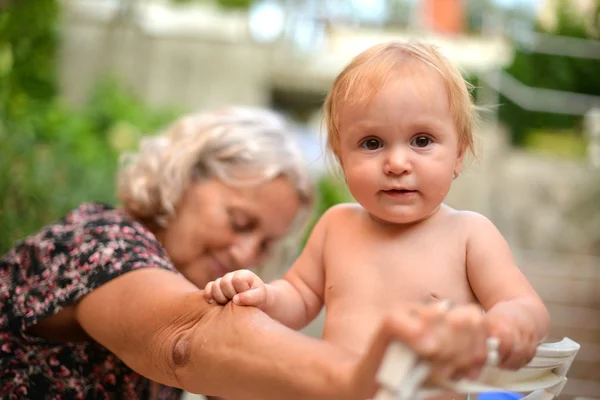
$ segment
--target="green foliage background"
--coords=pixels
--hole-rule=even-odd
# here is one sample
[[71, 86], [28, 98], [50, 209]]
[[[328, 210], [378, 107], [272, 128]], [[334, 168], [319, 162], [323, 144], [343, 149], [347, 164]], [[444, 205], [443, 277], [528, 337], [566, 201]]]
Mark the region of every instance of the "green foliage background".
[[59, 9], [57, 0], [32, 0], [25, 2], [11, 2], [0, 14], [0, 228], [0, 254], [6, 252], [15, 242], [61, 216], [81, 202], [92, 201], [114, 202], [114, 175], [119, 151], [131, 148], [140, 134], [153, 132], [179, 115], [176, 110], [156, 110], [149, 107], [132, 94], [108, 78], [99, 84], [83, 107], [75, 110], [63, 104], [57, 95], [55, 76], [55, 62], [58, 39], [56, 25]]
[[[533, 87], [587, 94], [600, 96], [600, 59], [588, 59], [535, 53], [531, 53], [522, 47], [518, 47], [512, 65], [506, 69], [508, 73], [526, 85]], [[530, 112], [522, 109], [503, 96], [500, 101], [500, 118], [509, 128], [512, 134], [513, 143], [517, 145], [526, 145], [537, 139], [531, 132], [540, 131], [553, 132], [559, 137], [567, 128], [571, 135], [583, 135], [582, 117], [538, 112]], [[596, 17], [591, 28], [587, 26], [579, 14], [573, 11], [573, 5], [567, 0], [559, 0], [558, 6], [556, 27], [549, 32], [545, 32], [542, 27], [538, 26], [537, 31], [563, 36], [591, 39], [596, 39], [600, 30], [600, 20]], [[596, 1], [594, 15], [600, 15], [600, 1]], [[560, 137], [556, 140], [561, 141]]]

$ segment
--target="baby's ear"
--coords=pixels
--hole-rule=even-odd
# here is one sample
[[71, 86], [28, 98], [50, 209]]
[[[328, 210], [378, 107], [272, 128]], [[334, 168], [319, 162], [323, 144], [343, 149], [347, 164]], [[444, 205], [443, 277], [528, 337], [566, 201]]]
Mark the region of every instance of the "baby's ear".
[[458, 154], [454, 169], [454, 176], [457, 177], [462, 171], [464, 163], [464, 159], [466, 152], [467, 145], [460, 145], [459, 149], [458, 150]]

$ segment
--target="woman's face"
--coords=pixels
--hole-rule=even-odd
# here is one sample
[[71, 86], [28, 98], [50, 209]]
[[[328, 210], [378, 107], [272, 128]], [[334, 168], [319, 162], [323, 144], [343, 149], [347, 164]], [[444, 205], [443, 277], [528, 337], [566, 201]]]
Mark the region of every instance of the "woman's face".
[[300, 208], [299, 199], [294, 189], [287, 179], [280, 177], [256, 186], [242, 187], [230, 186], [217, 179], [209, 179], [192, 184], [184, 194], [173, 217], [165, 228], [156, 232], [157, 237], [167, 251], [175, 266], [186, 278], [199, 287], [203, 287], [209, 282], [231, 271], [255, 267], [268, 256], [275, 242], [286, 235]]

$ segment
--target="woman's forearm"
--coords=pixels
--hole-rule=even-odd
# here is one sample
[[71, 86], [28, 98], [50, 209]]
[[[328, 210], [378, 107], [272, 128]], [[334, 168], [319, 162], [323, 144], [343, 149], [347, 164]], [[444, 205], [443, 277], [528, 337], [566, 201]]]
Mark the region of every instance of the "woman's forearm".
[[[363, 400], [373, 393], [374, 369], [381, 360], [382, 349], [367, 360], [372, 364], [366, 364], [356, 356], [319, 340], [310, 338], [283, 326], [255, 307], [236, 306], [231, 302], [224, 306], [207, 303], [203, 293], [181, 276], [165, 270], [146, 268], [130, 272], [105, 284], [84, 297], [75, 308], [75, 318], [88, 335], [111, 351], [138, 373], [156, 382], [193, 392], [223, 397], [229, 400], [281, 400], [307, 399], [314, 400]], [[364, 365], [371, 365], [369, 370], [360, 369]], [[366, 393], [364, 388], [370, 388], [372, 393]]]
[[239, 307], [230, 303], [225, 306], [216, 306], [204, 315], [201, 321], [189, 335], [189, 356], [181, 358], [186, 361], [175, 369], [181, 387], [191, 392], [219, 396], [232, 400], [328, 399], [360, 399], [362, 395], [350, 389], [353, 372], [358, 361], [357, 356], [322, 341], [302, 335], [272, 320], [258, 309], [251, 307]]
[[[463, 306], [449, 311], [436, 305], [407, 306], [384, 319], [371, 344], [362, 357], [322, 341], [305, 336], [278, 323], [255, 307], [236, 306], [231, 302], [224, 306], [213, 306], [204, 310], [199, 321], [174, 348], [175, 377], [179, 387], [192, 392], [221, 397], [231, 400], [362, 400], [373, 397], [377, 389], [375, 375], [391, 340], [400, 342], [420, 356], [431, 361], [435, 378], [443, 382], [458, 373], [464, 376], [479, 372], [486, 359], [486, 323], [479, 307]], [[441, 364], [435, 360], [444, 360]]]

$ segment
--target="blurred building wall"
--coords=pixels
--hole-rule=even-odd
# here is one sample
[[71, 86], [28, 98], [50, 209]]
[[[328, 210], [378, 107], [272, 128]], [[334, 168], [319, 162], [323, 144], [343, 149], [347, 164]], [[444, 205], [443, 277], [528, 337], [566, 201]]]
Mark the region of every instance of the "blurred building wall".
[[62, 24], [62, 37], [60, 53], [60, 74], [61, 92], [69, 102], [77, 104], [86, 98], [94, 84], [105, 75], [109, 73], [117, 77], [149, 103], [158, 106], [174, 106], [189, 110], [216, 107], [234, 103], [260, 106], [269, 104], [268, 90], [269, 66], [268, 48], [253, 43], [248, 36], [246, 20], [242, 14], [221, 15], [218, 11], [209, 9], [200, 12], [182, 7], [169, 12], [167, 7], [150, 5], [142, 9], [138, 15], [129, 19], [119, 19], [111, 8], [103, 14], [101, 5], [72, 2], [70, 7], [65, 7]]
[[[115, 3], [92, 0], [74, 0], [65, 3], [61, 26], [60, 73], [61, 92], [68, 101], [75, 103], [83, 101], [96, 81], [108, 72], [117, 76], [146, 100], [155, 105], [176, 105], [192, 109], [235, 103], [254, 105], [269, 105], [271, 90], [281, 88], [295, 92], [308, 92], [324, 94], [335, 76], [354, 55], [373, 44], [389, 40], [421, 39], [435, 43], [465, 72], [474, 74], [510, 63], [513, 48], [502, 37], [446, 36], [443, 29], [459, 30], [458, 15], [462, 13], [453, 0], [439, 0], [432, 8], [437, 14], [453, 9], [453, 22], [435, 22], [442, 30], [428, 29], [421, 31], [398, 31], [376, 28], [332, 28], [322, 40], [315, 40], [310, 48], [298, 48], [294, 38], [287, 37], [273, 43], [257, 43], [250, 35], [247, 12], [227, 13], [213, 7], [186, 6], [170, 7], [159, 2], [143, 2], [130, 15], [111, 5]], [[305, 30], [316, 29], [322, 23], [316, 16], [314, 21], [309, 19], [301, 21]], [[446, 2], [453, 4], [440, 6]]]

